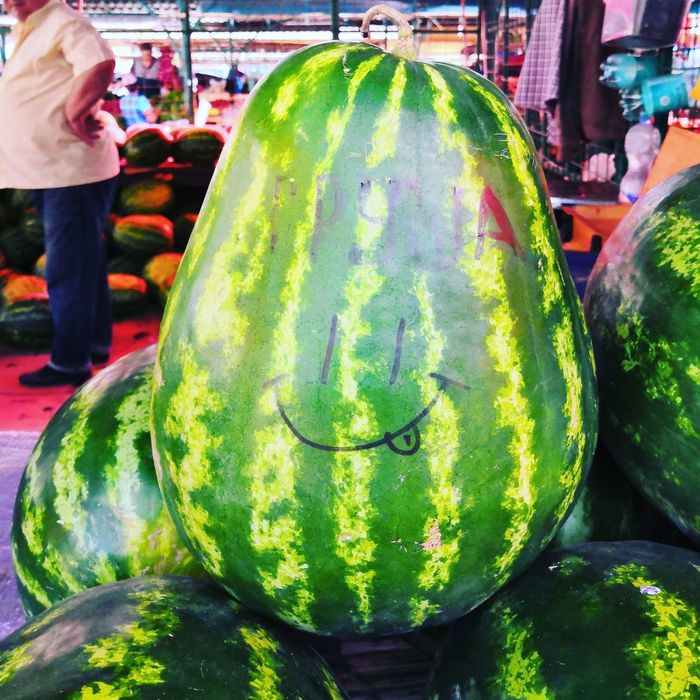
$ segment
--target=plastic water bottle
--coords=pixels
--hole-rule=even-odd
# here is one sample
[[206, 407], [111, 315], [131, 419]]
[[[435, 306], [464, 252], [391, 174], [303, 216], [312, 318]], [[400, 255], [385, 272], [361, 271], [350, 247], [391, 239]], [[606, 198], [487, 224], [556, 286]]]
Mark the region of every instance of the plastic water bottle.
[[625, 136], [625, 147], [628, 163], [628, 169], [621, 181], [618, 199], [620, 203], [632, 203], [636, 202], [641, 193], [659, 149], [661, 140], [659, 131], [650, 123], [640, 123], [631, 127]]

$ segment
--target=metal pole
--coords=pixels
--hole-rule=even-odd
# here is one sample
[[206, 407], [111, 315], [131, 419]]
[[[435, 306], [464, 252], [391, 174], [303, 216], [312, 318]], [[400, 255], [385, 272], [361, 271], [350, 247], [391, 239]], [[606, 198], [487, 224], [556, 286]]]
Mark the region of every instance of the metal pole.
[[180, 0], [180, 4], [182, 13], [182, 57], [184, 76], [184, 94], [186, 113], [189, 121], [194, 121], [193, 80], [191, 46], [191, 29], [189, 9], [189, 0]]
[[331, 16], [332, 36], [333, 40], [339, 40], [340, 20], [340, 13], [339, 0], [331, 0]]

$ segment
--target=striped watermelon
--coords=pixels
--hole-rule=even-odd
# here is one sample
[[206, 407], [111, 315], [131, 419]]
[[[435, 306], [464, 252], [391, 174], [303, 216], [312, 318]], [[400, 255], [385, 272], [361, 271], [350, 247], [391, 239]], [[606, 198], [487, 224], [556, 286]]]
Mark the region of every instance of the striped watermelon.
[[691, 700], [700, 696], [700, 555], [692, 551], [645, 542], [588, 543], [548, 554], [483, 608], [458, 625], [447, 641], [428, 696], [433, 700], [510, 698], [573, 699], [633, 698], [637, 700], [671, 698]]
[[116, 223], [113, 233], [114, 243], [121, 252], [132, 257], [144, 259], [168, 250], [172, 248], [174, 235], [172, 222], [164, 216], [158, 215], [135, 214], [124, 217]]
[[700, 542], [700, 166], [692, 167], [664, 182], [639, 201], [608, 240], [591, 275], [586, 294], [585, 306], [599, 367], [602, 408], [600, 433], [615, 459], [644, 494], [687, 534]]
[[169, 252], [156, 255], [147, 262], [143, 270], [143, 276], [147, 282], [151, 290], [152, 294], [158, 297], [168, 283], [168, 291], [172, 286], [176, 274], [182, 259], [182, 253]]
[[131, 257], [126, 255], [123, 255], [110, 259], [107, 266], [108, 273], [116, 273], [140, 276], [143, 268], [143, 260], [138, 258]]
[[37, 248], [43, 250], [45, 241], [45, 236], [43, 223], [39, 215], [35, 209], [30, 209], [23, 217], [20, 223], [20, 226], [26, 238]]
[[184, 577], [137, 578], [94, 588], [63, 601], [0, 642], [0, 696], [5, 700], [36, 700], [40, 698], [112, 699], [125, 698], [186, 700], [196, 698], [206, 700], [245, 699], [254, 700], [339, 700], [343, 697], [327, 666], [304, 641], [253, 616], [211, 584]]
[[20, 298], [28, 295], [35, 294], [46, 295], [48, 292], [46, 280], [38, 275], [17, 275], [7, 282], [2, 290], [2, 299], [5, 304], [11, 304]]
[[501, 93], [485, 79], [458, 67], [409, 61], [366, 44], [333, 43], [302, 49], [280, 64], [252, 93], [236, 135], [222, 157], [169, 299], [161, 331], [153, 419], [154, 444], [165, 498], [179, 528], [208, 571], [246, 604], [307, 630], [328, 634], [400, 632], [453, 619], [480, 603], [538, 555], [569, 511], [593, 453], [596, 431], [596, 402], [592, 360], [580, 306], [565, 265], [539, 165], [525, 126]]
[[613, 462], [605, 449], [599, 444], [590, 470], [580, 494], [572, 511], [550, 544], [550, 549], [568, 546], [589, 541], [645, 540], [678, 546], [689, 546], [689, 541], [661, 513], [647, 502]]
[[42, 250], [42, 246], [38, 245], [30, 240], [20, 226], [13, 226], [5, 229], [0, 234], [0, 249], [4, 255], [6, 262], [9, 266], [24, 270], [30, 270], [35, 262], [41, 254]]
[[51, 420], [34, 449], [20, 484], [16, 498], [12, 532], [12, 554], [22, 603], [27, 615], [35, 615], [66, 597], [90, 587], [144, 574], [197, 573], [201, 571], [180, 541], [161, 500], [152, 459], [148, 429], [149, 399], [155, 356], [155, 345], [143, 350], [132, 353], [97, 374], [68, 400]]
[[148, 301], [147, 284], [143, 278], [135, 275], [119, 273], [110, 273], [108, 276], [108, 284], [110, 293], [112, 312], [115, 317], [122, 317], [139, 311], [145, 307]]
[[53, 328], [48, 296], [46, 293], [29, 293], [14, 299], [12, 303], [4, 306], [0, 311], [0, 337], [13, 345], [26, 348], [46, 348], [50, 346]]
[[126, 142], [123, 147], [123, 154], [129, 165], [137, 167], [155, 167], [165, 161], [170, 155], [173, 140], [158, 126], [140, 128], [129, 133]]
[[9, 206], [10, 219], [16, 222], [20, 220], [27, 210], [34, 206], [31, 190], [11, 189], [9, 191], [9, 195], [8, 208]]
[[221, 154], [225, 141], [225, 135], [218, 129], [203, 127], [193, 127], [179, 131], [173, 143], [172, 151], [174, 160], [181, 163], [191, 163], [195, 165], [213, 166]]
[[135, 214], [162, 214], [168, 211], [174, 202], [174, 191], [170, 184], [162, 180], [147, 179], [134, 182], [122, 188], [118, 196], [118, 202], [122, 213], [126, 215]]

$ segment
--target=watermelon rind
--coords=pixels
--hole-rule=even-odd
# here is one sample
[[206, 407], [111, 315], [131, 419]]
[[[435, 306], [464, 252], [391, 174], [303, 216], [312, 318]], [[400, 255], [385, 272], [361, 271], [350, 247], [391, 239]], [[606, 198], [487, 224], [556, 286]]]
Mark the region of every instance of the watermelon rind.
[[340, 700], [344, 697], [325, 662], [302, 640], [254, 616], [213, 585], [183, 576], [136, 578], [91, 589], [63, 601], [0, 642], [0, 696], [5, 700], [34, 700], [52, 697], [81, 698], [140, 698], [148, 700], [167, 698], [222, 700], [245, 698], [252, 700]]
[[504, 698], [591, 698], [632, 698], [643, 700], [666, 698], [698, 698], [700, 686], [700, 554], [689, 550], [641, 541], [582, 544], [543, 555], [533, 567], [491, 599], [488, 603], [459, 623], [447, 637], [433, 673], [428, 697], [432, 700], [454, 700]]
[[155, 345], [126, 356], [97, 374], [64, 403], [42, 433], [32, 453], [17, 491], [12, 526], [12, 554], [21, 601], [27, 615], [35, 615], [66, 597], [90, 587], [140, 575], [201, 574], [201, 570], [179, 539], [160, 497], [150, 446], [149, 426], [149, 404], [155, 354]]

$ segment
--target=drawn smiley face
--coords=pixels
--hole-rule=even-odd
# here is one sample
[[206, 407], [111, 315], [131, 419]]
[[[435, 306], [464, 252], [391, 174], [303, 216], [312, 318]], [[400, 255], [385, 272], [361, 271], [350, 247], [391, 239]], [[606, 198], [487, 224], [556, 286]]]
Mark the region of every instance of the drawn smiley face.
[[[328, 444], [314, 440], [301, 432], [290, 418], [288, 411], [280, 400], [279, 393], [275, 390], [275, 401], [279, 415], [286, 426], [302, 444], [315, 449], [328, 452], [353, 452], [373, 449], [386, 445], [392, 452], [404, 456], [414, 455], [421, 447], [421, 437], [419, 425], [430, 412], [439, 400], [441, 395], [449, 386], [467, 391], [471, 388], [464, 383], [436, 372], [431, 372], [427, 375], [436, 381], [437, 387], [435, 394], [408, 422], [392, 430], [387, 430], [380, 436], [375, 436], [355, 444], [336, 445]], [[334, 315], [331, 321], [329, 336], [320, 377], [321, 384], [327, 384], [338, 328], [338, 316]], [[406, 323], [402, 317], [397, 328], [394, 358], [389, 375], [388, 385], [393, 385], [397, 380], [401, 365], [401, 354]], [[262, 384], [264, 389], [271, 388], [275, 389], [286, 380], [287, 375], [280, 375]]]

